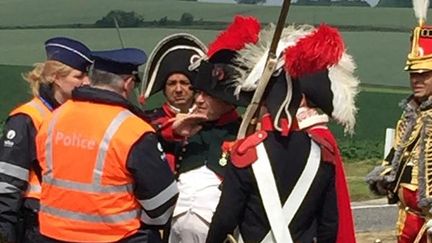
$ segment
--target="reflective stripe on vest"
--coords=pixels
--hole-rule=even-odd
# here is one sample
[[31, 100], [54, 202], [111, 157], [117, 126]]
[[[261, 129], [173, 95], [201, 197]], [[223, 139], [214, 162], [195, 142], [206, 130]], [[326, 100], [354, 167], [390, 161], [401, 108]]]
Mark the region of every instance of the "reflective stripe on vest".
[[100, 215], [91, 215], [57, 208], [44, 205], [41, 206], [41, 211], [53, 215], [60, 217], [89, 222], [100, 223], [116, 223], [124, 221], [133, 219], [139, 217], [139, 210], [135, 210], [121, 213], [117, 214], [105, 215], [104, 216]]
[[141, 221], [151, 225], [165, 225], [171, 216], [174, 210], [175, 205], [174, 205], [171, 207], [163, 213], [163, 214], [156, 218], [151, 218], [143, 209], [141, 212]]
[[[111, 185], [107, 186], [101, 184], [102, 170], [104, 166], [105, 159], [109, 144], [113, 136], [124, 121], [129, 117], [133, 115], [130, 111], [124, 110], [115, 117], [107, 129], [100, 144], [96, 159], [96, 165], [93, 171], [92, 179], [92, 183], [86, 183], [76, 182], [54, 178], [52, 173], [53, 167], [52, 151], [53, 129], [56, 123], [58, 113], [54, 116], [49, 125], [48, 130], [48, 137], [46, 141], [46, 160], [47, 172], [43, 176], [44, 183], [67, 189], [88, 193], [101, 193], [124, 192], [133, 192], [133, 184], [119, 185]], [[105, 222], [102, 218], [100, 222]]]
[[27, 104], [33, 107], [37, 110], [38, 110], [41, 116], [44, 117], [49, 113], [46, 111], [49, 111], [46, 106], [41, 103], [40, 100], [36, 100], [36, 98], [32, 100]]
[[127, 169], [127, 161], [131, 147], [147, 132], [154, 132], [151, 126], [127, 110], [121, 107], [81, 101], [69, 100], [55, 111], [50, 122], [43, 125], [37, 137], [38, 156], [43, 172], [41, 207], [39, 215], [41, 233], [51, 238], [67, 242], [115, 242], [137, 232], [140, 226], [141, 207], [133, 192], [134, 182], [132, 175]]
[[139, 200], [140, 203], [142, 207], [146, 210], [150, 211], [155, 209], [161, 205], [161, 202], [166, 202], [176, 195], [178, 193], [177, 182], [178, 181], [173, 181], [172, 183], [157, 195], [149, 199], [141, 200]]
[[[28, 115], [31, 118], [37, 134], [38, 130], [39, 131], [42, 121], [45, 117], [51, 113], [51, 111], [37, 96], [30, 101], [13, 110], [10, 114], [10, 116], [15, 115], [20, 113]], [[35, 172], [33, 170], [28, 171], [26, 176], [21, 172], [21, 177], [17, 177], [17, 178], [30, 182], [24, 196], [26, 198], [33, 198], [40, 199], [41, 186], [38, 178]], [[19, 169], [25, 170], [23, 167]]]
[[29, 177], [29, 170], [6, 162], [0, 161], [0, 173], [13, 177], [17, 178], [24, 181], [28, 181]]
[[41, 185], [39, 185], [29, 184], [28, 188], [27, 189], [27, 193], [36, 193], [40, 194], [41, 192]]

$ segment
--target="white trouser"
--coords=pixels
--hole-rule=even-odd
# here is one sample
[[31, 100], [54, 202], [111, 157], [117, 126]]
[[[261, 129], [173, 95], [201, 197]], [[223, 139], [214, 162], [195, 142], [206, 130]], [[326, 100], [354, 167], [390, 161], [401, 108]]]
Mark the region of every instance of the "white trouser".
[[191, 211], [187, 211], [187, 212], [178, 216], [173, 218], [171, 226], [171, 230], [169, 238], [169, 243], [205, 243], [207, 236], [209, 228], [209, 223], [199, 216]]

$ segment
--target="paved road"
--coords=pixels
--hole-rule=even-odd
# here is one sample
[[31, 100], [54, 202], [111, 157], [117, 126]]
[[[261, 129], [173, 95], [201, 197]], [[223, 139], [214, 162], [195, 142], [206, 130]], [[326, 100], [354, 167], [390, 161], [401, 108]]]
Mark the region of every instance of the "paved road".
[[397, 205], [388, 205], [386, 199], [379, 199], [375, 200], [362, 202], [353, 202], [352, 207], [354, 216], [356, 232], [380, 231], [391, 230], [395, 229], [395, 224], [397, 217]]

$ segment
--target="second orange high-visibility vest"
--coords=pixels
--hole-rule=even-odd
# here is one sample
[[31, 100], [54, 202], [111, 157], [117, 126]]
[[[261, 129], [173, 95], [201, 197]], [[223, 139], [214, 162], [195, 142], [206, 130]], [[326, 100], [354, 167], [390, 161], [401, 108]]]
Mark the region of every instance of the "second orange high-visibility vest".
[[[36, 133], [38, 132], [41, 126], [43, 119], [53, 112], [44, 104], [40, 98], [36, 97], [30, 101], [18, 107], [11, 112], [9, 116], [20, 114], [25, 114], [29, 116], [32, 120]], [[26, 198], [31, 198], [40, 199], [41, 185], [38, 178], [35, 173], [34, 170], [30, 170], [29, 175], [28, 181], [29, 183], [28, 188], [24, 196]]]

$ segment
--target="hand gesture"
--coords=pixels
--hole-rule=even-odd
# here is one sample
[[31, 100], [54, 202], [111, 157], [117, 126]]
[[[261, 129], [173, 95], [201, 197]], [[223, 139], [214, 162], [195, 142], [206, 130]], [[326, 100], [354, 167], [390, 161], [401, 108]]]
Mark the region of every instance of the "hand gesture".
[[172, 118], [173, 122], [172, 128], [177, 135], [184, 137], [190, 137], [197, 133], [202, 127], [201, 123], [207, 121], [208, 119], [206, 115], [200, 114], [190, 114], [178, 113], [175, 118]]

